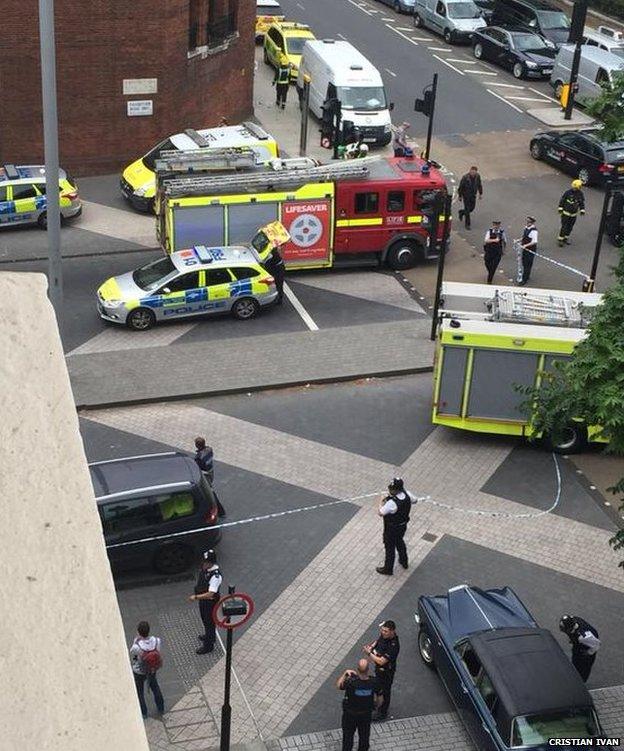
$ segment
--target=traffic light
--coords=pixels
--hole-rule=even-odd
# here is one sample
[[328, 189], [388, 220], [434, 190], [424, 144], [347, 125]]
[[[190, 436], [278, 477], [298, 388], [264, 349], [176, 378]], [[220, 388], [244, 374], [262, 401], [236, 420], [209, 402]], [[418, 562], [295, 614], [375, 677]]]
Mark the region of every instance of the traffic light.
[[587, 0], [580, 0], [573, 4], [571, 25], [568, 42], [573, 43], [581, 43], [585, 26], [587, 11]]
[[433, 90], [428, 89], [423, 92], [423, 99], [416, 99], [415, 102], [414, 108], [416, 112], [420, 112], [428, 117], [431, 117], [433, 111], [434, 103], [434, 99]]

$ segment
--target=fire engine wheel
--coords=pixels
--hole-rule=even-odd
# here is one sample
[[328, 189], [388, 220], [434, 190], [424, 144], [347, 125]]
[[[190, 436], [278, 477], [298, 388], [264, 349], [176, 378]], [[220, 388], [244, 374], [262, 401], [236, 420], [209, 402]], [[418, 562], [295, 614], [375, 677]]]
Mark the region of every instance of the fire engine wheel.
[[556, 440], [549, 436], [547, 438], [547, 443], [550, 449], [556, 453], [567, 454], [579, 453], [584, 450], [587, 444], [587, 431], [585, 427], [582, 423], [572, 422], [565, 427], [560, 437]]
[[130, 329], [140, 331], [149, 329], [154, 325], [156, 320], [153, 312], [147, 308], [136, 308], [129, 313], [126, 320], [126, 324]]
[[257, 301], [252, 298], [247, 297], [237, 299], [233, 305], [231, 311], [234, 317], [240, 320], [248, 320], [256, 316], [260, 307]]
[[386, 257], [386, 262], [389, 268], [396, 270], [402, 270], [410, 268], [414, 266], [419, 258], [420, 252], [419, 246], [414, 241], [408, 240], [402, 240], [394, 243], [390, 248]]

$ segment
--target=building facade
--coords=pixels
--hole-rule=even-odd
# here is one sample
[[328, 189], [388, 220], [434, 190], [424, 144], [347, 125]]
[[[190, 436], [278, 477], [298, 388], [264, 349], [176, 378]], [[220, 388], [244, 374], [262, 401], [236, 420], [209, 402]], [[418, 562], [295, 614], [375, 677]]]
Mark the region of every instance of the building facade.
[[[256, 0], [103, 0], [98, 3], [86, 3], [79, 0], [55, 0], [59, 145], [61, 165], [79, 176], [114, 171], [146, 152], [152, 145], [174, 133], [217, 125], [223, 116], [233, 125], [253, 113], [254, 33]], [[43, 137], [37, 0], [3, 0], [3, 22], [0, 31], [0, 163], [43, 163]]]

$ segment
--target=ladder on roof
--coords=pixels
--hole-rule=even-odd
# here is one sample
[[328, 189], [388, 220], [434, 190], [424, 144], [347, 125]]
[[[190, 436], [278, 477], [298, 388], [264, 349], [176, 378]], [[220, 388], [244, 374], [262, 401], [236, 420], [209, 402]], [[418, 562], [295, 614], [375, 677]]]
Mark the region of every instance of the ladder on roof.
[[225, 175], [205, 175], [199, 174], [162, 180], [163, 189], [168, 198], [192, 195], [208, 195], [221, 192], [249, 192], [292, 187], [311, 182], [328, 182], [345, 178], [353, 178], [368, 177], [369, 167], [366, 159], [350, 162], [338, 163], [308, 167], [301, 166], [298, 159], [291, 160], [300, 164], [288, 165], [289, 159], [271, 161], [265, 167], [241, 174]]
[[251, 147], [205, 148], [189, 149], [191, 150], [165, 150], [161, 152], [159, 158], [155, 161], [156, 171], [160, 173], [165, 172], [204, 172], [243, 169], [252, 169], [257, 166], [258, 156]]
[[586, 324], [583, 314], [581, 303], [561, 296], [535, 294], [516, 291], [497, 291], [491, 302], [492, 320], [503, 322], [528, 323], [576, 328], [583, 328]]

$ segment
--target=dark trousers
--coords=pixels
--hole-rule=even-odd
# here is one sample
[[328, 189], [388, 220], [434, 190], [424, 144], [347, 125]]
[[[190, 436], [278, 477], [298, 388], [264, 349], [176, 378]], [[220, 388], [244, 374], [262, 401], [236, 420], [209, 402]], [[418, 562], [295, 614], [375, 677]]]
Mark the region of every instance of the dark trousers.
[[369, 747], [371, 716], [370, 712], [360, 713], [353, 713], [343, 708], [342, 723], [342, 729], [343, 733], [342, 744], [342, 751], [352, 751], [356, 729], [358, 734], [358, 751], [368, 751]]
[[376, 675], [378, 682], [378, 690], [383, 700], [378, 709], [378, 713], [380, 717], [386, 717], [388, 713], [390, 703], [392, 686], [394, 678], [394, 670], [381, 672], [377, 671]]
[[216, 492], [213, 487], [213, 494], [217, 505], [218, 515], [220, 517], [222, 517], [226, 515], [225, 509], [224, 509]]
[[496, 270], [502, 257], [502, 251], [498, 248], [494, 251], [487, 249], [485, 250], [484, 261], [488, 274], [487, 281], [488, 285], [492, 283]]
[[583, 681], [587, 681], [591, 672], [594, 662], [596, 658], [596, 654], [591, 655], [581, 654], [575, 654], [573, 651], [572, 658], [573, 664]]
[[216, 628], [212, 618], [212, 611], [215, 604], [215, 600], [204, 599], [199, 601], [199, 606], [200, 616], [204, 627], [205, 633], [203, 637], [204, 646], [209, 649], [215, 648], [214, 647], [216, 636]]
[[276, 302], [278, 304], [282, 304], [283, 300], [284, 274], [283, 272], [273, 273], [276, 289], [278, 294]]
[[568, 215], [561, 213], [561, 225], [559, 234], [558, 239], [561, 243], [563, 241], [568, 240], [576, 221], [576, 215]]
[[526, 284], [529, 280], [533, 264], [535, 257], [533, 253], [523, 249], [522, 254], [522, 284]]
[[459, 216], [460, 220], [463, 218], [465, 222], [465, 227], [470, 230], [471, 224], [471, 219], [470, 215], [475, 209], [476, 205], [476, 201], [474, 197], [463, 197], [463, 207], [459, 211]]
[[157, 679], [156, 673], [146, 674], [141, 674], [133, 673], [139, 701], [141, 710], [143, 717], [147, 717], [147, 708], [145, 698], [145, 682], [147, 682], [152, 692], [157, 709], [161, 715], [164, 711], [164, 701]]
[[404, 525], [390, 526], [384, 529], [383, 536], [383, 542], [385, 550], [385, 557], [384, 568], [388, 571], [393, 571], [395, 559], [395, 551], [398, 552], [399, 562], [403, 565], [407, 566], [408, 562], [407, 550], [403, 539], [406, 531], [407, 525], [403, 524]]
[[284, 107], [286, 103], [289, 87], [289, 83], [276, 83], [276, 105]]

